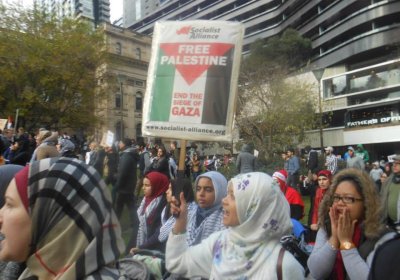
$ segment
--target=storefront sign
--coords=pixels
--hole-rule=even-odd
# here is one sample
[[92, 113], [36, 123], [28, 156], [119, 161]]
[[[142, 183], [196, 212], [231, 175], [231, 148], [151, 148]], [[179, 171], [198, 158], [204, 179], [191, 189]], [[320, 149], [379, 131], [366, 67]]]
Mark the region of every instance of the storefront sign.
[[375, 118], [360, 120], [356, 121], [352, 121], [346, 122], [346, 128], [358, 127], [363, 126], [369, 126], [379, 124], [385, 124], [400, 121], [400, 116], [393, 116], [391, 117], [387, 117]]

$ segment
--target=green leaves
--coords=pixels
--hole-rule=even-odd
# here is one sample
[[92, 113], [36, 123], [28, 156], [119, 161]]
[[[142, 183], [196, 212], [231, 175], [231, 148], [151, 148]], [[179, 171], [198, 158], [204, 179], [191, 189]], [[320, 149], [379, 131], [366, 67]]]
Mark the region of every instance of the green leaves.
[[12, 7], [7, 9], [0, 7], [3, 12], [0, 18], [0, 105], [4, 115], [13, 114], [17, 108], [24, 112], [24, 117], [26, 129], [35, 128], [45, 124], [48, 128], [61, 129], [66, 127], [79, 128], [94, 126], [96, 121], [94, 114], [94, 101], [97, 95], [95, 74], [97, 69], [102, 62], [103, 37], [86, 22], [72, 19], [60, 19], [37, 10], [26, 10], [20, 7]]
[[268, 157], [275, 152], [297, 144], [304, 140], [305, 132], [315, 127], [315, 115], [317, 102], [313, 93], [312, 86], [303, 80], [288, 77], [289, 72], [298, 68], [308, 60], [308, 54], [311, 49], [309, 40], [302, 38], [295, 30], [288, 30], [280, 37], [271, 38], [267, 41], [258, 41], [253, 44], [251, 54], [245, 58], [241, 66], [238, 106], [236, 112], [236, 119], [240, 132], [240, 136], [248, 143], [253, 143], [260, 153]]

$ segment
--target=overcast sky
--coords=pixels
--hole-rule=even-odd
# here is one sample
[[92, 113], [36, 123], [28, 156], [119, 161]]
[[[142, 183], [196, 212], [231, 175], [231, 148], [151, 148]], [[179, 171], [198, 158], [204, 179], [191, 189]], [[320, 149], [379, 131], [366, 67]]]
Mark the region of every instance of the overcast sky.
[[[109, 0], [110, 2], [110, 18], [111, 22], [121, 17], [122, 15], [122, 10], [123, 0]], [[33, 0], [3, 0], [4, 2], [9, 3], [21, 3], [25, 5], [26, 6], [32, 6]], [[1, 3], [2, 0], [0, 0]]]

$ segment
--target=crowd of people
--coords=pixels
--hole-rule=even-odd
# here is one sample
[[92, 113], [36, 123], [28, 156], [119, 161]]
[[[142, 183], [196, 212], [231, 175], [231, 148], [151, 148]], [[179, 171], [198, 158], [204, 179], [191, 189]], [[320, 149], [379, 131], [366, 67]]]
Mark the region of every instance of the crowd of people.
[[[383, 270], [374, 266], [389, 261], [399, 254], [385, 247], [387, 243], [394, 248], [398, 247], [400, 224], [400, 155], [393, 156], [390, 171], [376, 162], [368, 173], [364, 165], [370, 158], [360, 146], [358, 150], [348, 147], [348, 165], [340, 170], [332, 147], [327, 147], [322, 169], [317, 151], [307, 147], [305, 176], [302, 180], [301, 160], [294, 149], [288, 149], [282, 167], [271, 174], [257, 171], [256, 158], [247, 144], [243, 147], [236, 162], [237, 175], [228, 179], [219, 170], [205, 170], [205, 161], [201, 161], [195, 147], [189, 149], [184, 165], [190, 167], [190, 174], [179, 174], [179, 153], [176, 141], [172, 142], [169, 151], [161, 144], [150, 147], [141, 140], [123, 139], [111, 147], [102, 147], [92, 141], [85, 156], [76, 153], [74, 141], [66, 135], [42, 129], [34, 136], [36, 144], [31, 144], [30, 137], [22, 131], [8, 142], [1, 140], [5, 162], [0, 168], [0, 279], [120, 279], [121, 271], [118, 262], [122, 257], [144, 262], [143, 249], [165, 253], [165, 270], [170, 279], [305, 279], [307, 271], [291, 253], [282, 248], [281, 238], [293, 233], [294, 221], [301, 221], [308, 230], [307, 241], [312, 248], [307, 264], [312, 279], [391, 279], [387, 275], [398, 277], [399, 272], [395, 265]], [[128, 241], [122, 239], [120, 220], [125, 207], [128, 213], [131, 231]], [[311, 208], [306, 209], [301, 190], [307, 190]], [[159, 270], [149, 267], [157, 278], [166, 277]]]

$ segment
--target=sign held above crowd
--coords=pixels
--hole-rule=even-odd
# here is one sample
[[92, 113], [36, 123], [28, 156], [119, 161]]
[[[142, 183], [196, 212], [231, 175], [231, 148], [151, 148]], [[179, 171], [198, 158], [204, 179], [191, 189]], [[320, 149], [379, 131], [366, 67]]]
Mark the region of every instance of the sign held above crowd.
[[151, 59], [148, 73], [147, 88], [144, 102], [142, 130], [144, 136], [161, 137], [188, 140], [211, 141], [231, 141], [234, 110], [237, 93], [237, 84], [242, 48], [244, 29], [243, 25], [237, 22], [217, 21], [200, 21], [173, 21], [157, 22], [154, 28]]

